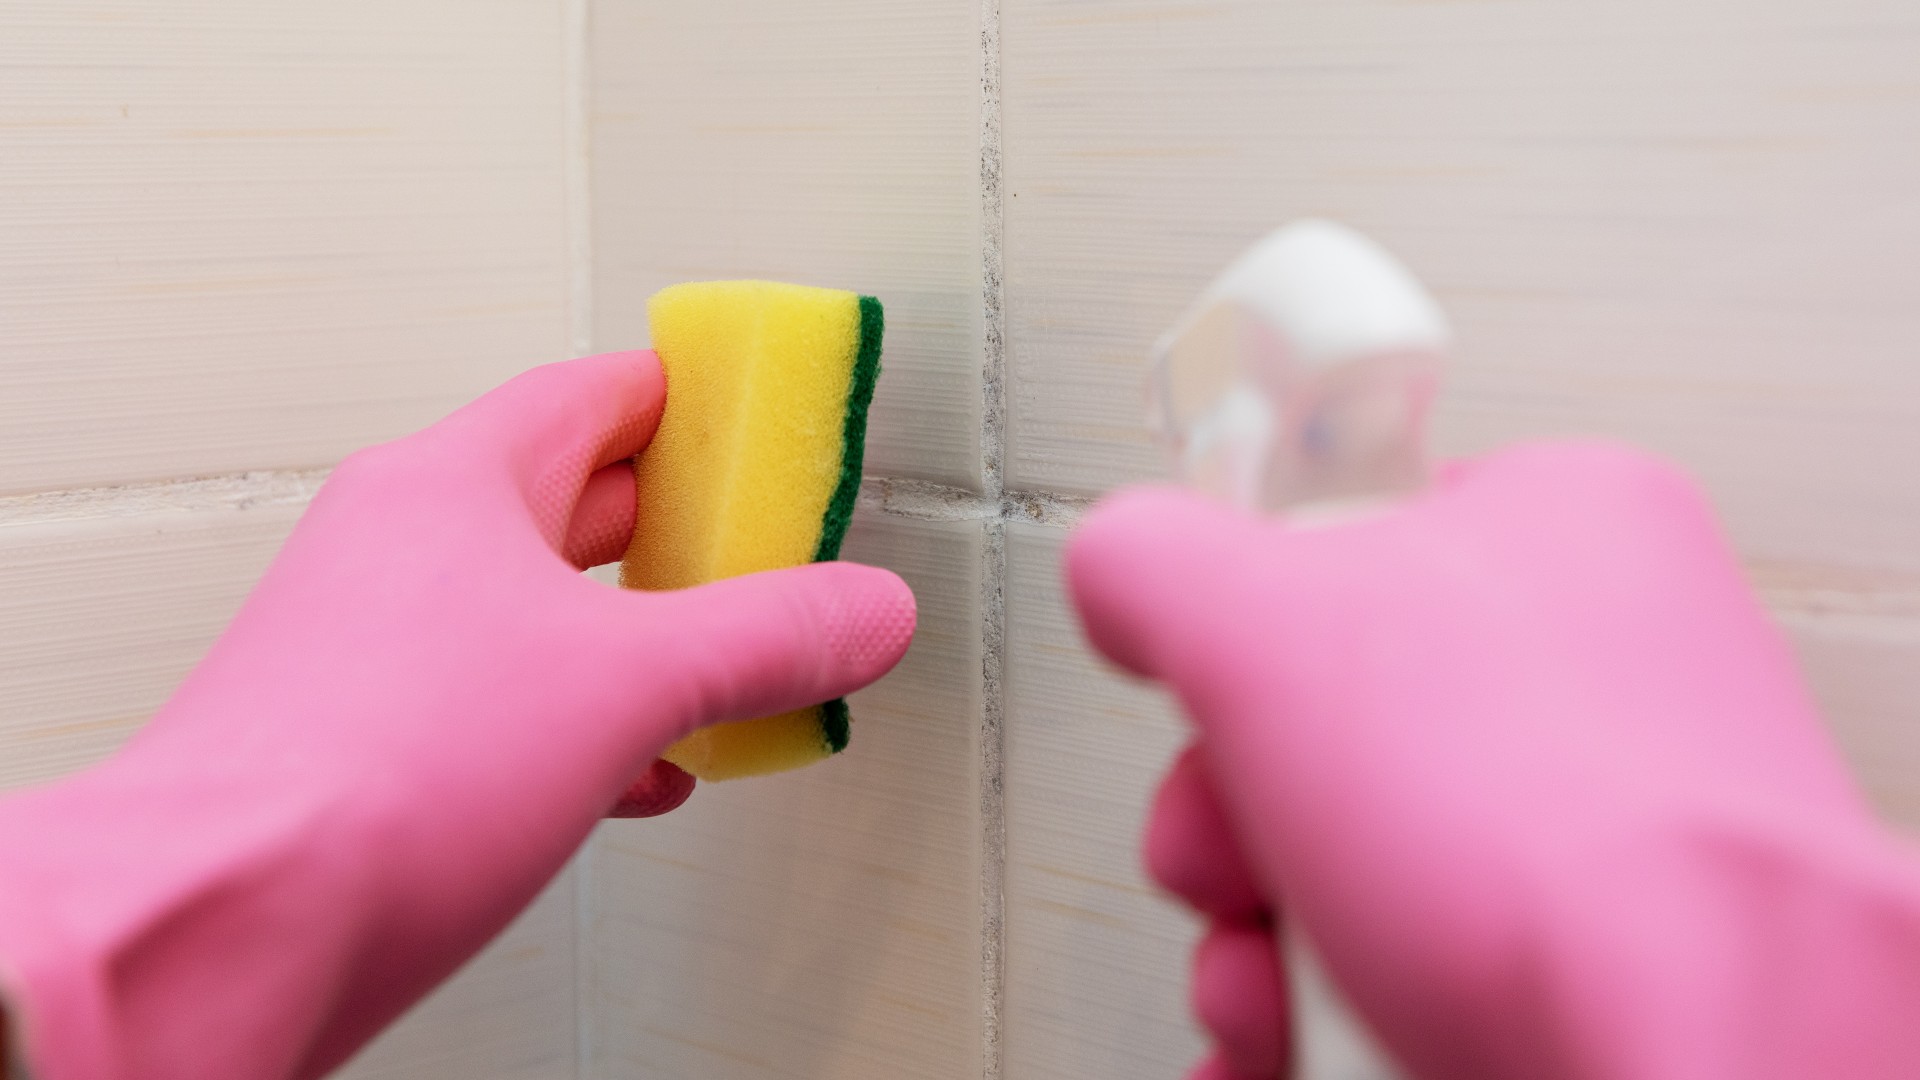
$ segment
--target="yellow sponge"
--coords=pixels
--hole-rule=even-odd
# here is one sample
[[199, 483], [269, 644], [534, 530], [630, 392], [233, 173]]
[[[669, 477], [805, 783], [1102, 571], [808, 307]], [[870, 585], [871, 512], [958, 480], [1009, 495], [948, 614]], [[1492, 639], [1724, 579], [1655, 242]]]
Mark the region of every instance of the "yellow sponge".
[[[867, 411], [878, 374], [883, 318], [879, 301], [855, 293], [759, 281], [680, 284], [657, 293], [648, 303], [653, 342], [666, 374], [667, 403], [656, 434], [635, 465], [638, 493], [637, 530], [622, 565], [621, 582], [626, 588], [676, 589], [743, 574], [836, 558], [858, 494]], [[837, 753], [849, 742], [849, 720], [843, 700], [794, 712], [703, 729], [674, 744], [663, 756], [701, 780], [729, 779], [794, 768]]]

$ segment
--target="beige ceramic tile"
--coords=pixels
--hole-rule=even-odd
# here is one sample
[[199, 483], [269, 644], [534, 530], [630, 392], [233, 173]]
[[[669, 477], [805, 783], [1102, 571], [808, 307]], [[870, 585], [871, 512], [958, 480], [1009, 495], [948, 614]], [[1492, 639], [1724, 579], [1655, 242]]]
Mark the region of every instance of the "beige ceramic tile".
[[1005, 0], [1003, 14], [1010, 479], [1015, 485], [1089, 492], [1157, 470], [1140, 422], [1142, 359], [1150, 342], [1222, 264], [1265, 229], [1302, 215], [1332, 215], [1369, 230], [1402, 254], [1435, 289], [1458, 323], [1461, 355], [1440, 418], [1444, 447], [1469, 452], [1523, 436], [1582, 432], [1627, 436], [1676, 455], [1705, 475], [1748, 551], [1855, 568], [1920, 569], [1920, 488], [1906, 462], [1920, 461], [1920, 304], [1920, 216], [1911, 211], [1920, 180], [1920, 85], [1912, 77], [1920, 10], [1900, 0], [1625, 0], [1603, 3], [1101, 0]]
[[467, 966], [335, 1075], [340, 1080], [576, 1080], [577, 1042], [575, 960], [576, 871], [570, 866], [522, 916]]
[[1184, 741], [1183, 724], [1163, 696], [1113, 674], [1089, 653], [1063, 600], [1058, 571], [1061, 530], [1012, 524], [1007, 538], [1005, 772], [1008, 855], [1006, 882], [1006, 986], [1003, 1018], [1004, 1076], [1035, 1080], [1146, 1080], [1180, 1076], [1196, 1062], [1203, 1045], [1189, 1018], [1185, 990], [1188, 957], [1197, 930], [1191, 920], [1152, 888], [1139, 869], [1138, 842], [1146, 808], [1159, 776]]
[[982, 296], [979, 200], [979, 49], [977, 0], [835, 0], [798, 6], [765, 0], [658, 3], [643, 0], [596, 0], [593, 9], [594, 339], [598, 348], [632, 347], [648, 340], [644, 303], [653, 290], [684, 280], [763, 277], [877, 294], [888, 313], [884, 365], [869, 432], [868, 471], [972, 486], [978, 482]]
[[0, 493], [331, 463], [352, 448], [417, 428], [513, 372], [565, 354], [567, 311], [563, 6], [560, 0], [364, 0], [319, 4], [78, 0], [0, 6]]
[[590, 869], [592, 921], [587, 954], [594, 1077], [815, 1078], [838, 1080], [977, 1080], [981, 1073], [978, 731], [980, 664], [979, 578], [981, 535], [978, 523], [926, 523], [861, 517], [849, 537], [846, 557], [901, 571], [918, 594], [921, 624], [902, 667], [851, 702], [855, 722], [852, 747], [834, 760], [781, 776], [701, 786], [687, 806], [666, 818], [603, 825]]

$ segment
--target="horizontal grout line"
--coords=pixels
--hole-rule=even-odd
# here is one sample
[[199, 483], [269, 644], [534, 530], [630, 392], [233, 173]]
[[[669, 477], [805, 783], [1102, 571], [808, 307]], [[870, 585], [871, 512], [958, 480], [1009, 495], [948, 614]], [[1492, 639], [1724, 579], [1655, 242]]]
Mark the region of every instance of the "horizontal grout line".
[[1047, 492], [1009, 490], [997, 497], [966, 489], [919, 480], [885, 477], [869, 477], [862, 483], [859, 505], [872, 511], [891, 516], [928, 521], [1010, 521], [1057, 527], [1071, 527], [1094, 500], [1087, 497]]
[[[264, 471], [0, 497], [0, 527], [63, 521], [137, 516], [158, 511], [244, 510], [264, 506], [298, 505], [312, 498], [330, 471], [324, 469]], [[929, 521], [1009, 521], [1069, 528], [1094, 501], [1087, 497], [1047, 492], [1010, 490], [997, 498], [972, 490], [907, 478], [869, 477], [862, 483], [859, 504], [870, 511], [896, 517]]]
[[1097, 500], [1091, 497], [1014, 489], [1002, 494], [1000, 515], [1003, 520], [1070, 529]]
[[0, 497], [0, 527], [67, 521], [129, 517], [158, 512], [246, 510], [258, 507], [298, 505], [312, 499], [330, 470], [322, 469], [289, 471], [253, 471], [245, 473]]
[[978, 492], [924, 481], [886, 477], [867, 477], [862, 481], [858, 505], [876, 512], [921, 520], [938, 521], [985, 520], [999, 515], [996, 501]]

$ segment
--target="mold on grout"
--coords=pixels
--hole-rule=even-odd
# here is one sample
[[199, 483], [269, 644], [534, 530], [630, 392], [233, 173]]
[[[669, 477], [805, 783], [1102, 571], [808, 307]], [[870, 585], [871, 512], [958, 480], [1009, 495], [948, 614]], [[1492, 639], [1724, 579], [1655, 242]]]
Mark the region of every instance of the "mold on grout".
[[918, 480], [884, 477], [868, 477], [862, 482], [858, 506], [887, 515], [930, 521], [986, 520], [996, 515], [996, 501], [971, 490]]
[[1079, 518], [1096, 500], [1088, 497], [1047, 492], [1009, 491], [1002, 494], [997, 516], [1002, 520], [1054, 527], [1071, 528]]
[[53, 522], [136, 516], [158, 512], [243, 511], [259, 507], [297, 505], [311, 500], [329, 473], [328, 469], [289, 471], [253, 471], [230, 475], [194, 478], [0, 497], [0, 527]]
[[1000, 1080], [1003, 1074], [1002, 1019], [1004, 998], [1006, 831], [1004, 796], [1004, 696], [1002, 674], [1005, 627], [1005, 516], [1004, 439], [1006, 414], [1003, 257], [1000, 0], [980, 0], [980, 166], [982, 278], [982, 382], [981, 477], [985, 497], [976, 500], [985, 518], [982, 577], [982, 709], [980, 739], [981, 883], [981, 1003], [983, 1080]]
[[982, 417], [981, 448], [984, 491], [997, 496], [1004, 488], [1004, 434], [1006, 413], [1003, 257], [1004, 222], [1002, 188], [1000, 0], [981, 0], [980, 188], [981, 195], [983, 340], [982, 347]]
[[966, 489], [906, 478], [868, 477], [862, 484], [859, 505], [867, 510], [891, 516], [928, 521], [1011, 521], [1054, 527], [1071, 527], [1095, 500], [1088, 497], [1040, 491], [1007, 491], [994, 498]]
[[1005, 694], [1003, 682], [1005, 624], [1006, 529], [1004, 520], [996, 516], [986, 521], [982, 549], [982, 689], [980, 802], [982, 839], [981, 863], [981, 925], [983, 1080], [1000, 1080], [1003, 1071], [1001, 1038], [1005, 983], [1005, 890], [1007, 855], [1004, 779], [1005, 724], [1004, 719]]
[[[244, 510], [264, 506], [295, 505], [311, 500], [331, 470], [325, 469], [264, 471], [0, 497], [0, 526], [68, 520], [132, 516], [160, 511]], [[926, 521], [1012, 521], [1069, 528], [1093, 501], [1085, 497], [1047, 492], [1009, 491], [995, 498], [967, 489], [907, 478], [869, 477], [862, 482], [858, 505], [875, 513]]]

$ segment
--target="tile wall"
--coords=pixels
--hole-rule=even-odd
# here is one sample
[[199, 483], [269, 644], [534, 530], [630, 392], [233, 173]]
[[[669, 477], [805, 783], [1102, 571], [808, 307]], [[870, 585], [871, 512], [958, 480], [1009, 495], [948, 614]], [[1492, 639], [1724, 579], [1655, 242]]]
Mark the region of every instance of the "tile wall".
[[[298, 9], [230, 0], [0, 2], [0, 785], [31, 783], [99, 758], [162, 700], [239, 602], [329, 466], [349, 450], [421, 425], [516, 370], [570, 353], [644, 343], [646, 294], [689, 277], [770, 276], [877, 292], [889, 309], [887, 370], [872, 418], [868, 484], [848, 555], [901, 570], [920, 592], [924, 629], [902, 668], [856, 700], [855, 751], [796, 777], [707, 789], [673, 818], [605, 825], [583, 858], [491, 951], [348, 1069], [366, 1077], [1169, 1077], [1198, 1052], [1179, 974], [1194, 928], [1141, 880], [1132, 854], [1146, 792], [1183, 735], [1165, 699], [1103, 670], [1082, 645], [1056, 585], [1064, 529], [1095, 494], [1157, 472], [1139, 393], [1145, 347], [1211, 273], [1266, 227], [1303, 215], [1336, 215], [1375, 234], [1413, 263], [1457, 320], [1462, 346], [1439, 416], [1445, 450], [1474, 453], [1522, 437], [1594, 433], [1631, 438], [1676, 456], [1706, 480], [1762, 592], [1795, 639], [1841, 741], [1891, 819], [1920, 823], [1920, 486], [1898, 462], [1920, 461], [1920, 212], [1920, 83], [1910, 77], [1920, 15], [1898, 0], [1472, 0], [1437, 5], [1377, 0], [826, 0], [800, 8], [767, 0], [350, 0]], [[1313, 1008], [1310, 1080], [1357, 1080], [1386, 1074], [1328, 1006]]]

